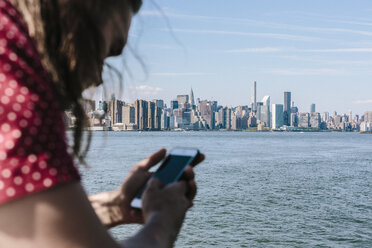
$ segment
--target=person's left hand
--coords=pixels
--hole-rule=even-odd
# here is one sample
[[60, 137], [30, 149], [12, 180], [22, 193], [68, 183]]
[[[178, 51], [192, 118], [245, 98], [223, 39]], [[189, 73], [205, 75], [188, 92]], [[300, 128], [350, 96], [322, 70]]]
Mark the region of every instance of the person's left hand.
[[[94, 195], [89, 197], [93, 207], [96, 213], [106, 227], [111, 227], [123, 224], [133, 224], [135, 223], [140, 224], [144, 223], [142, 212], [131, 207], [130, 204], [141, 188], [146, 182], [152, 174], [149, 169], [159, 163], [166, 155], [166, 149], [161, 149], [140, 162], [132, 168], [121, 186], [115, 191]], [[191, 203], [190, 207], [192, 207], [194, 198], [196, 194], [197, 189], [194, 177], [194, 173], [192, 167], [188, 165], [181, 179], [186, 181], [188, 186], [187, 195]], [[201, 154], [192, 166], [196, 165], [204, 160], [205, 156]]]

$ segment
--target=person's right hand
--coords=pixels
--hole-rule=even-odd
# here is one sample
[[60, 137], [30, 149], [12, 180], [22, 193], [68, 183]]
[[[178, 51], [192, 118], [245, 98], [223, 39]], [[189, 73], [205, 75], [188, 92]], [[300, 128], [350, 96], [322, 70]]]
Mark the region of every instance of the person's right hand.
[[145, 222], [154, 217], [161, 221], [166, 230], [164, 230], [170, 234], [170, 242], [174, 242], [182, 226], [185, 215], [191, 204], [191, 199], [187, 196], [188, 186], [186, 181], [181, 181], [170, 184], [164, 187], [160, 180], [154, 178], [150, 180], [142, 198], [142, 211]]

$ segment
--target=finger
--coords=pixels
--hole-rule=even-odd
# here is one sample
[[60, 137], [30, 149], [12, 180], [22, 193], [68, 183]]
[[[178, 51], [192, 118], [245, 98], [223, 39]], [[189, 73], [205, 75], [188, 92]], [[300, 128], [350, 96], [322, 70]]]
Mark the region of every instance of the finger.
[[142, 212], [141, 210], [137, 209], [131, 209], [130, 212], [131, 218], [133, 223], [142, 224], [144, 223]]
[[167, 187], [168, 189], [178, 191], [180, 194], [185, 195], [186, 195], [187, 191], [187, 183], [184, 181], [178, 181], [180, 182], [176, 182], [171, 184]]
[[145, 159], [141, 161], [137, 164], [137, 166], [146, 170], [147, 170], [154, 166], [158, 163], [165, 157], [166, 153], [166, 149], [164, 148], [163, 148], [158, 151], [152, 154]]
[[202, 153], [200, 153], [196, 159], [191, 163], [192, 168], [193, 167], [205, 160], [205, 155]]
[[147, 190], [156, 190], [160, 189], [164, 187], [163, 183], [158, 179], [156, 178], [151, 178], [148, 183], [147, 186]]
[[188, 182], [188, 191], [186, 195], [188, 199], [192, 202], [195, 197], [197, 192], [197, 188], [196, 184], [194, 180]]
[[185, 181], [193, 180], [195, 176], [193, 169], [191, 166], [190, 166], [186, 167], [186, 168], [181, 178], [181, 180], [187, 180]]

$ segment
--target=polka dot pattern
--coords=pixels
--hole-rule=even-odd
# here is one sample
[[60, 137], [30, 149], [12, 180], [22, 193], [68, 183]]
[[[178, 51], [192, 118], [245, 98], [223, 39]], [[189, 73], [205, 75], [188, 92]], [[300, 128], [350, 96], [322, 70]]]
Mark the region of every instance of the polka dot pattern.
[[27, 29], [17, 10], [12, 6], [8, 0], [0, 0], [0, 126], [0, 204], [31, 194], [42, 191], [63, 183], [80, 180], [79, 174], [73, 163], [73, 159], [67, 151], [63, 112], [54, 98], [49, 75], [42, 67], [41, 60], [34, 43], [27, 33]]

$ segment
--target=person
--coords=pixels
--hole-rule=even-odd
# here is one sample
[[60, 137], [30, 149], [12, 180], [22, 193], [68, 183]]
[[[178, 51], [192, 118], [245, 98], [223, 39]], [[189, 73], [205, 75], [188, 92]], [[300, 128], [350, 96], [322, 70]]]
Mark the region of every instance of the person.
[[[101, 75], [105, 57], [119, 55], [126, 43], [132, 16], [138, 12], [142, 2], [138, 0], [0, 0], [0, 247], [55, 247], [170, 247], [174, 244], [187, 211], [191, 206], [196, 193], [196, 187], [193, 170], [190, 166], [185, 171], [183, 180], [165, 187], [157, 180], [150, 180], [142, 198], [143, 204], [142, 212], [132, 209], [129, 204], [138, 191], [151, 175], [149, 169], [164, 158], [166, 150], [162, 149], [137, 164], [129, 173], [120, 187], [114, 191], [87, 196], [80, 182], [80, 177], [74, 161], [84, 159], [85, 152], [81, 147], [84, 119], [81, 105], [82, 93], [85, 88], [102, 84]], [[130, 223], [140, 223], [144, 224], [138, 233], [123, 242], [119, 243], [110, 236], [107, 229], [115, 226]], [[72, 109], [77, 119], [73, 150], [69, 152], [67, 147], [63, 112], [67, 109]], [[195, 164], [205, 159], [203, 154]]]

